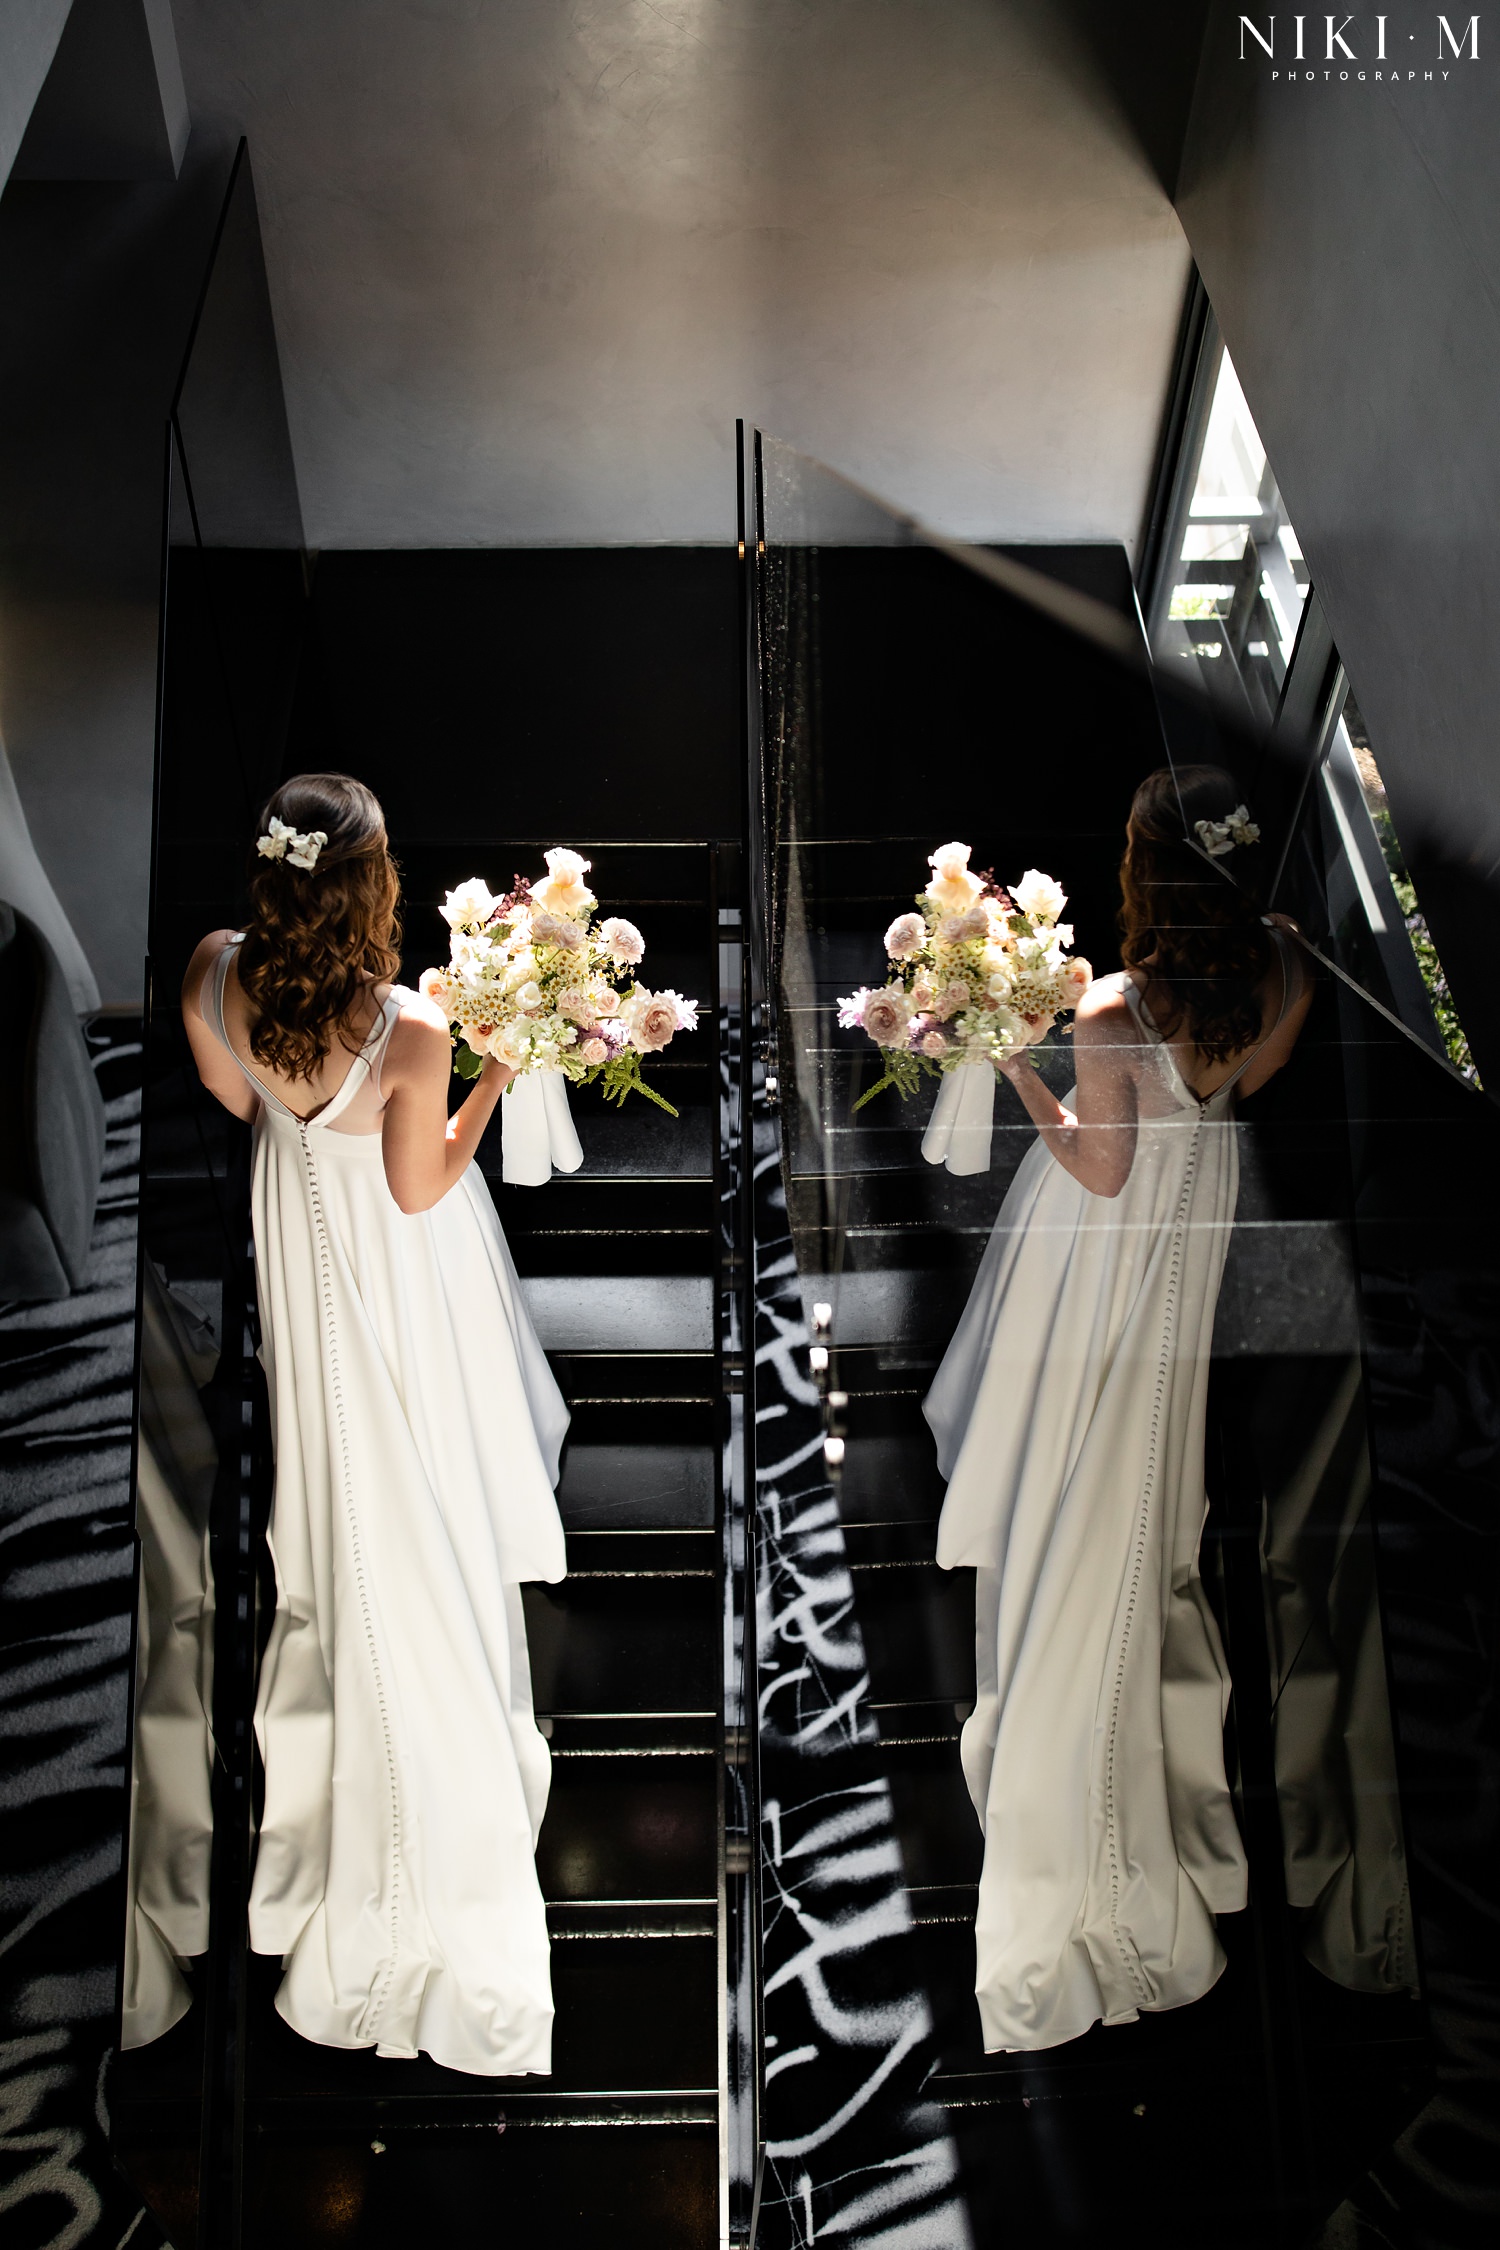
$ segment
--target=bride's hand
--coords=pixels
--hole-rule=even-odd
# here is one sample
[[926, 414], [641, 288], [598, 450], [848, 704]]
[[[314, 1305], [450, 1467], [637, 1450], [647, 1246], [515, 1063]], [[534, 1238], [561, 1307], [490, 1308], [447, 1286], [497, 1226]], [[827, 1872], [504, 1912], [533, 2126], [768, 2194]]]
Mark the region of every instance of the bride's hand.
[[516, 1075], [514, 1069], [491, 1054], [486, 1054], [479, 1078], [494, 1091], [503, 1092]]

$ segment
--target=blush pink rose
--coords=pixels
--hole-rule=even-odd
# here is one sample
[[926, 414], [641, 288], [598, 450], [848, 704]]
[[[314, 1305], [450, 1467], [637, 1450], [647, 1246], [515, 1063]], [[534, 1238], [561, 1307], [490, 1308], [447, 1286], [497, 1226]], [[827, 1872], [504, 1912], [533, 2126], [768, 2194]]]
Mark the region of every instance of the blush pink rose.
[[592, 1036], [583, 1041], [580, 1052], [585, 1063], [591, 1066], [603, 1064], [609, 1059], [610, 1051], [608, 1043], [602, 1037]]
[[878, 1045], [888, 1046], [902, 1044], [907, 1033], [911, 1012], [907, 995], [897, 987], [888, 987], [871, 993], [865, 1003], [862, 1020], [865, 1031]]
[[678, 1016], [676, 1006], [670, 998], [659, 996], [651, 999], [636, 1013], [632, 1026], [632, 1039], [637, 1048], [646, 1051], [659, 1051], [668, 1044], [678, 1028]]
[[910, 911], [894, 920], [885, 933], [884, 944], [888, 957], [895, 959], [909, 958], [920, 950], [925, 940], [926, 926], [921, 915]]

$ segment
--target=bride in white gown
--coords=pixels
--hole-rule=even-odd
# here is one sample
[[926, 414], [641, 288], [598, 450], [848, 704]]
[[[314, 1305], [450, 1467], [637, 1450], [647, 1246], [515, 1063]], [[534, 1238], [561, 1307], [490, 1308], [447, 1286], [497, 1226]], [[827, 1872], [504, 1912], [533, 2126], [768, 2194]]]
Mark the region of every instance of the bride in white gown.
[[1205, 1510], [1204, 1425], [1211, 1333], [1239, 1184], [1233, 1106], [1287, 1061], [1312, 996], [1295, 943], [1208, 860], [1254, 843], [1225, 773], [1200, 767], [1154, 773], [1135, 795], [1122, 870], [1125, 973], [1098, 980], [1076, 1014], [1076, 1090], [1059, 1104], [1022, 1056], [1005, 1068], [1040, 1133], [1007, 1193], [963, 1317], [925, 1404], [948, 1487], [938, 1535], [939, 1565], [976, 1567], [978, 1701], [962, 1735], [962, 1765], [986, 1837], [976, 1927], [976, 1986], [986, 2051], [1038, 2049], [1200, 1997], [1224, 1967], [1213, 1917], [1245, 1905], [1246, 1867], [1224, 1768], [1227, 1665], [1198, 1569]]
[[276, 1478], [270, 1533], [278, 1595], [255, 1708], [266, 1789], [249, 1913], [252, 1949], [284, 1958], [277, 2009], [307, 2039], [491, 2075], [549, 2071], [552, 2010], [547, 1929], [533, 1853], [549, 1790], [549, 1752], [533, 1718], [520, 1582], [564, 1577], [564, 1538], [553, 1494], [567, 1413], [534, 1333], [474, 1150], [510, 1074], [491, 1059], [454, 1119], [445, 1115], [451, 1056], [448, 1028], [430, 1002], [393, 983], [398, 886], [378, 801], [345, 775], [303, 775], [275, 793], [262, 820], [246, 932], [213, 932], [196, 951], [183, 989], [186, 1026], [204, 1085], [254, 1129], [253, 1212], [263, 1357], [272, 1401]]

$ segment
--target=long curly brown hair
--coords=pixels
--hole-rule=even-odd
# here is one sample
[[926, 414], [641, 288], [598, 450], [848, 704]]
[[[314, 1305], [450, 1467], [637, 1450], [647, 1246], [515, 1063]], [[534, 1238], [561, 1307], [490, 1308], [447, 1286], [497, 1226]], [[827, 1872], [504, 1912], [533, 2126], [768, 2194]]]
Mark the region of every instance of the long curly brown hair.
[[[1160, 768], [1142, 783], [1134, 796], [1120, 874], [1123, 902], [1119, 917], [1124, 964], [1146, 973], [1146, 1003], [1158, 1028], [1170, 1039], [1183, 1032], [1209, 1062], [1223, 1063], [1259, 1038], [1263, 1017], [1260, 989], [1274, 960], [1274, 944], [1250, 884], [1240, 887], [1248, 870], [1237, 865], [1233, 881], [1194, 846], [1196, 821], [1221, 821], [1240, 799], [1230, 775], [1215, 766]], [[1238, 849], [1237, 861], [1255, 846]]]
[[338, 772], [295, 776], [272, 795], [261, 812], [258, 835], [266, 835], [272, 815], [304, 834], [321, 829], [328, 838], [308, 871], [252, 848], [249, 879], [251, 911], [237, 965], [238, 978], [256, 1016], [249, 1043], [255, 1060], [292, 1079], [311, 1080], [337, 1039], [353, 1053], [359, 1048], [349, 1022], [370, 983], [391, 980], [399, 966], [399, 878], [389, 851], [383, 809], [365, 784]]

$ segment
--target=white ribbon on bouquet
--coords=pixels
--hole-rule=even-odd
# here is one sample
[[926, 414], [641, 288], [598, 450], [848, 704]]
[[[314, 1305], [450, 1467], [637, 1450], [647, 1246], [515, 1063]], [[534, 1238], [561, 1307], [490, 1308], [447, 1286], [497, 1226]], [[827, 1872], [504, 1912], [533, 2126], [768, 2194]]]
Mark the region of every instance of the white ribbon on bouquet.
[[987, 1059], [959, 1065], [943, 1075], [932, 1114], [921, 1145], [922, 1156], [932, 1165], [945, 1164], [952, 1175], [979, 1174], [989, 1169], [996, 1073], [993, 1064]]
[[555, 1169], [569, 1174], [581, 1168], [583, 1153], [571, 1115], [565, 1075], [559, 1071], [531, 1072], [513, 1080], [501, 1098], [502, 1178], [506, 1183], [526, 1185], [546, 1185]]

